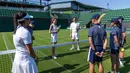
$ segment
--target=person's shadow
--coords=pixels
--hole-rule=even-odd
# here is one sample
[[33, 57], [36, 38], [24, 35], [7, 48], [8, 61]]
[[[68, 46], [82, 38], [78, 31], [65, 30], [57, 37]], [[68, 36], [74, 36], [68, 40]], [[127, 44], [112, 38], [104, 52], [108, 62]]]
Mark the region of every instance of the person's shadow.
[[127, 62], [124, 63], [124, 67], [122, 67], [119, 69], [120, 73], [126, 73], [130, 72], [130, 63], [129, 65], [130, 61], [130, 56], [123, 59]]
[[40, 72], [38, 73], [60, 73], [64, 71], [67, 71], [68, 70], [68, 73], [72, 72], [68, 69], [72, 69], [76, 68], [74, 67], [80, 65], [78, 64], [71, 65], [69, 64], [64, 64], [63, 67], [60, 67], [54, 68]]
[[[79, 48], [82, 50], [78, 51], [68, 52], [66, 53], [58, 54], [58, 58], [66, 56], [72, 55], [84, 52], [85, 52], [89, 49], [86, 49], [90, 46], [87, 46]], [[47, 56], [45, 57], [39, 57], [38, 59], [39, 61], [48, 60], [52, 59], [52, 56]]]

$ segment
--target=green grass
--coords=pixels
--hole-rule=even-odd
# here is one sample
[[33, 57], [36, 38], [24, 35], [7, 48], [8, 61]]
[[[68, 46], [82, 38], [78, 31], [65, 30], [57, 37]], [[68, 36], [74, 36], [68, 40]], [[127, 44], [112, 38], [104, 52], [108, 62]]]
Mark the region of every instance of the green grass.
[[[38, 65], [39, 73], [71, 73], [69, 72], [76, 73], [88, 73], [89, 66], [87, 61], [88, 47], [89, 47], [88, 43], [80, 43], [81, 51], [74, 50], [72, 51], [68, 50], [71, 48], [71, 45], [62, 46], [60, 47], [56, 47], [56, 52], [58, 55], [58, 59], [55, 60], [51, 59], [51, 50], [50, 48], [44, 49], [42, 49], [35, 51], [37, 54], [39, 58], [39, 63]], [[40, 31], [34, 31], [34, 35], [36, 40], [33, 42], [33, 46], [48, 45], [52, 44], [51, 43], [50, 33], [49, 35], [48, 30], [42, 30]], [[12, 37], [13, 32], [1, 32], [0, 35], [0, 51], [7, 50], [3, 40], [3, 35], [5, 38], [5, 40], [8, 48], [10, 49], [14, 49], [14, 47]], [[0, 55], [0, 73], [11, 73], [11, 59], [9, 55], [4, 55]], [[121, 67], [120, 70], [121, 73], [130, 73], [130, 53], [129, 55], [130, 49], [129, 51], [130, 45], [129, 46], [130, 40], [130, 38], [129, 40], [130, 35], [128, 35], [127, 42], [127, 44], [125, 46], [126, 51], [125, 52], [125, 61], [126, 59], [125, 67]], [[61, 30], [58, 35], [58, 43], [71, 42], [69, 35], [69, 30]], [[104, 56], [104, 59], [103, 63], [105, 71], [105, 73], [107, 73], [111, 68], [111, 64], [108, 52], [106, 52]], [[81, 30], [80, 33], [80, 40], [87, 40], [88, 37], [87, 30]], [[96, 73], [98, 73], [98, 69], [96, 65], [95, 69]], [[13, 56], [11, 53], [10, 55]]]

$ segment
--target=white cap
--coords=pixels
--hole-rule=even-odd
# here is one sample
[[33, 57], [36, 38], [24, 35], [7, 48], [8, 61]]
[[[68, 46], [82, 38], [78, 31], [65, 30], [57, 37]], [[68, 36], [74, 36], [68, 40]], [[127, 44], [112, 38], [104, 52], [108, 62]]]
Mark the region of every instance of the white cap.
[[18, 20], [18, 21], [22, 21], [26, 19], [32, 19], [33, 17], [31, 14], [30, 16], [27, 12], [27, 15], [23, 17], [23, 18]]
[[24, 19], [29, 19], [33, 18], [33, 16], [28, 14], [27, 12], [27, 14], [24, 18], [23, 16]]

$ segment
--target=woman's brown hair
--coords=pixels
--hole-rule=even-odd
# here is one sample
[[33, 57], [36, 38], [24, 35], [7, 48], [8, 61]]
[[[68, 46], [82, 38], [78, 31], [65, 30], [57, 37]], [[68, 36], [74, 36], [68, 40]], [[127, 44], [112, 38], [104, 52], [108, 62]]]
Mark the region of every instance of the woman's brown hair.
[[13, 18], [14, 22], [14, 35], [16, 32], [18, 24], [19, 25], [23, 25], [24, 21], [19, 21], [17, 20], [21, 19], [27, 15], [27, 13], [25, 12], [19, 12], [15, 14], [14, 14]]
[[56, 20], [55, 16], [54, 18], [51, 19], [51, 25], [55, 19]]

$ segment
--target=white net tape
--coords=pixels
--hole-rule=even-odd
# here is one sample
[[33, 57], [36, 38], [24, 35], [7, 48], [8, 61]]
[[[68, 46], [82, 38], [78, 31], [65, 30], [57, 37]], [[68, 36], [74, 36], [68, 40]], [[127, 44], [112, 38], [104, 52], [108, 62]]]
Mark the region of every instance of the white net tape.
[[[53, 47], [58, 47], [67, 45], [72, 44], [77, 44], [77, 42], [66, 42], [64, 43], [52, 45], [48, 45], [38, 46], [33, 47], [34, 50], [43, 49], [44, 48], [45, 49]], [[13, 50], [0, 51], [0, 55], [8, 54], [15, 53], [15, 49]], [[79, 41], [79, 43], [84, 43], [89, 41], [87, 40], [83, 40]]]

